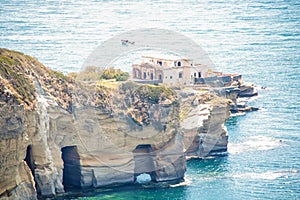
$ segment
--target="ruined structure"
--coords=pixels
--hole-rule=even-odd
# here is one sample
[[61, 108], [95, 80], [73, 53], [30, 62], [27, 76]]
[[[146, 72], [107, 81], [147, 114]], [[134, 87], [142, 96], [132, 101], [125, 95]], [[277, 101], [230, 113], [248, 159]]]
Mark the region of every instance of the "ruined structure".
[[168, 86], [185, 85], [189, 85], [194, 84], [194, 79], [204, 76], [207, 70], [207, 67], [203, 65], [194, 65], [192, 60], [175, 56], [170, 56], [162, 58], [150, 56], [142, 56], [142, 64], [134, 64], [132, 67], [132, 76], [133, 80], [143, 82], [159, 82], [164, 84]]
[[155, 83], [153, 84], [161, 83], [167, 86], [175, 87], [182, 86], [207, 85], [215, 87], [225, 87], [229, 86], [235, 82], [242, 82], [242, 76], [238, 74], [224, 74], [221, 72], [216, 72], [209, 68], [205, 65], [193, 62], [193, 60], [176, 56], [171, 56], [169, 55], [162, 58], [157, 56], [142, 56], [142, 62], [139, 64], [132, 64], [132, 79], [137, 82], [144, 83]]

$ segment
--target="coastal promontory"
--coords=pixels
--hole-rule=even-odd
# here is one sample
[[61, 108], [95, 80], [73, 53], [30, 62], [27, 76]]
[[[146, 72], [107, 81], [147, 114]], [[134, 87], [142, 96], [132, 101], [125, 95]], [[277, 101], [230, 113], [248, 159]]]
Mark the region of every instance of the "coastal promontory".
[[183, 180], [186, 168], [186, 160], [190, 158], [200, 158], [208, 155], [227, 151], [228, 136], [224, 123], [229, 116], [229, 110], [234, 104], [234, 99], [222, 97], [215, 92], [210, 90], [184, 89], [179, 91], [162, 85], [153, 85], [136, 83], [129, 80], [83, 81], [47, 68], [36, 59], [22, 53], [5, 49], [0, 49], [0, 197], [6, 199], [31, 199], [53, 197], [75, 189], [97, 188], [105, 186], [116, 186], [124, 184], [139, 184], [142, 176], [146, 175], [151, 182], [179, 182]]

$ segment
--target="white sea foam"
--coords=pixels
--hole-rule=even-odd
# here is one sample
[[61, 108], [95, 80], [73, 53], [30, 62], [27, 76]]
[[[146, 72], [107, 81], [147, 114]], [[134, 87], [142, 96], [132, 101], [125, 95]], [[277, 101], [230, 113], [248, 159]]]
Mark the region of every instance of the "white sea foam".
[[259, 136], [254, 136], [250, 137], [245, 141], [241, 143], [229, 143], [228, 146], [228, 152], [231, 154], [236, 154], [244, 152], [262, 150], [270, 150], [278, 147], [284, 144], [279, 140], [277, 140], [271, 137], [269, 137], [258, 135]]
[[170, 185], [170, 187], [179, 187], [184, 186], [191, 185], [192, 182], [186, 177], [185, 176], [185, 181], [181, 182], [177, 184]]
[[243, 113], [237, 112], [239, 113], [234, 113], [229, 116], [233, 117], [238, 116], [243, 116], [247, 114], [244, 112]]
[[289, 170], [271, 171], [269, 171], [261, 173], [249, 172], [251, 173], [236, 174], [231, 177], [235, 178], [250, 179], [261, 179], [270, 180], [274, 180], [281, 177], [288, 178], [286, 177], [292, 176], [300, 172], [297, 170], [293, 170], [287, 169]]
[[274, 180], [284, 175], [281, 173], [276, 173], [268, 171], [269, 172], [261, 173], [250, 173], [238, 174], [233, 176], [234, 178], [251, 179], [259, 179]]

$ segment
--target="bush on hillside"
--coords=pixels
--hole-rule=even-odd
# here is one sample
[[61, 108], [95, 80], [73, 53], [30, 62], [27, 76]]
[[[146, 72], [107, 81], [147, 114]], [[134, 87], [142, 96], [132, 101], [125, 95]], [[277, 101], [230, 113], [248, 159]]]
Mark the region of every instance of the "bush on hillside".
[[129, 73], [127, 72], [123, 72], [122, 70], [118, 69], [116, 69], [113, 67], [108, 68], [103, 70], [98, 68], [99, 67], [92, 66], [88, 66], [84, 71], [77, 73], [71, 72], [68, 76], [75, 79], [83, 81], [94, 81], [105, 80], [114, 79], [117, 81], [124, 81], [128, 80], [129, 76]]

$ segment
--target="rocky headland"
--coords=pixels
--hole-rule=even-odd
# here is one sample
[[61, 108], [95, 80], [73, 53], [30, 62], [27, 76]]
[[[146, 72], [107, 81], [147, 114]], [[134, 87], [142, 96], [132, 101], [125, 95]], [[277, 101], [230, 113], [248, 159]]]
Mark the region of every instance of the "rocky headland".
[[186, 168], [186, 160], [190, 158], [199, 158], [218, 153], [223, 153], [227, 151], [228, 136], [224, 123], [230, 115], [230, 109], [237, 109], [236, 99], [239, 95], [236, 90], [229, 91], [222, 97], [211, 91], [190, 89], [177, 91], [163, 86], [143, 85], [128, 81], [93, 83], [85, 83], [47, 68], [31, 56], [5, 49], [0, 49], [0, 198], [7, 199], [22, 199], [53, 198], [73, 189], [97, 188], [104, 186], [112, 186], [138, 182], [140, 174], [147, 174], [152, 182], [179, 181], [183, 180]]

